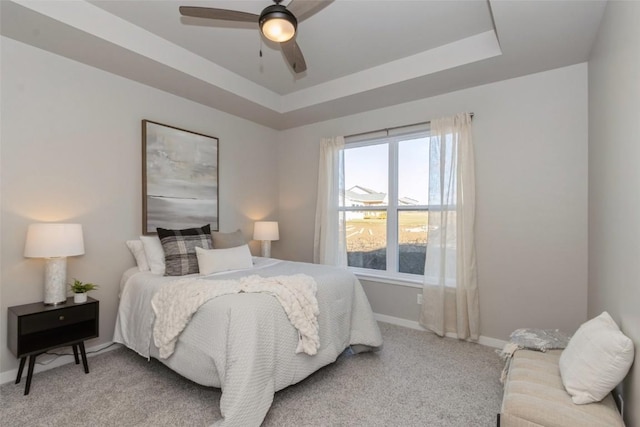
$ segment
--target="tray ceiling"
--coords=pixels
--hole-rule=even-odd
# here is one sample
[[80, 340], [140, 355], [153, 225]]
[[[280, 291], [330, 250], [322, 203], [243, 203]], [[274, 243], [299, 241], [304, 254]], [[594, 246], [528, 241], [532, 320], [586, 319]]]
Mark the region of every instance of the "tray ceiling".
[[436, 95], [469, 87], [587, 61], [606, 3], [602, 1], [473, 1], [336, 0], [299, 24], [297, 40], [305, 56], [308, 71], [296, 75], [288, 67], [278, 47], [262, 38], [255, 24], [222, 22], [179, 16], [179, 5], [225, 8], [259, 13], [270, 1], [61, 1], [51, 2], [1, 1], [1, 35], [23, 42], [276, 129], [284, 129]]

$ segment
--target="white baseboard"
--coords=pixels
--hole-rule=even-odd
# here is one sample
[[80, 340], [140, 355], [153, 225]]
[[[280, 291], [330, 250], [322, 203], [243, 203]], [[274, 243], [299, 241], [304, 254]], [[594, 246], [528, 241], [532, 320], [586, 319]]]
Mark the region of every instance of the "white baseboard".
[[[34, 374], [48, 370], [71, 363], [75, 363], [71, 347], [61, 347], [50, 351], [53, 352], [66, 354], [62, 356], [49, 355], [45, 354], [38, 356], [34, 370]], [[97, 345], [86, 349], [87, 355], [89, 358], [121, 347], [121, 345], [110, 342]], [[15, 381], [18, 372], [18, 368], [0, 373], [0, 384], [3, 384]], [[25, 366], [21, 383], [22, 384], [26, 381], [27, 369], [28, 366]], [[45, 364], [38, 364], [40, 363], [47, 363]]]
[[481, 335], [478, 342], [483, 345], [495, 348], [502, 350], [504, 347], [508, 342], [507, 341], [494, 338], [490, 337], [483, 336]]
[[[375, 313], [374, 314], [374, 318], [379, 321], [422, 331], [427, 331], [427, 329], [423, 328], [418, 322], [396, 317]], [[478, 342], [479, 344], [495, 348], [502, 349], [507, 342], [505, 341], [490, 337], [480, 336]], [[453, 333], [447, 333], [446, 337], [457, 338], [457, 334]]]

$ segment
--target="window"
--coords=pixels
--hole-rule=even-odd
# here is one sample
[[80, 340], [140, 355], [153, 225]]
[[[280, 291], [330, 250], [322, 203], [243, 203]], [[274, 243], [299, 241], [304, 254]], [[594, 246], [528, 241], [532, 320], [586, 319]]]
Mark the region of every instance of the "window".
[[344, 214], [346, 229], [346, 240], [348, 263], [356, 272], [411, 279], [424, 275], [427, 240], [430, 231], [429, 216], [430, 211], [443, 209], [440, 205], [429, 205], [429, 133], [423, 130], [402, 135], [348, 142], [343, 150], [344, 160], [344, 197], [339, 208]]

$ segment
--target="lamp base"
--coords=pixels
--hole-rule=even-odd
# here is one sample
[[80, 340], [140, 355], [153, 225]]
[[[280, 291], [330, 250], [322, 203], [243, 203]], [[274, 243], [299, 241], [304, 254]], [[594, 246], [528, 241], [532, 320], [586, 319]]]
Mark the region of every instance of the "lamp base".
[[270, 258], [271, 256], [271, 241], [269, 240], [262, 240], [261, 243], [261, 256], [266, 258]]
[[64, 301], [53, 303], [45, 303], [42, 305], [49, 306], [58, 306], [66, 304], [66, 298]]
[[67, 261], [66, 257], [59, 257], [55, 258], [46, 258], [45, 268], [44, 305], [58, 305], [65, 304], [67, 299], [66, 292], [66, 277]]

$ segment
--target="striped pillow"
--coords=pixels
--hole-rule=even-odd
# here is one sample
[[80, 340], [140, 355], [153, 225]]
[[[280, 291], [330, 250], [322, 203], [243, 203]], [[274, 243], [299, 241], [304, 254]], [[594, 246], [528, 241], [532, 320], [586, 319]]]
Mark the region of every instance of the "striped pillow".
[[158, 235], [164, 251], [165, 257], [165, 276], [180, 276], [199, 272], [197, 258], [195, 248], [212, 249], [212, 242], [209, 224], [199, 228], [194, 228], [179, 230], [170, 230], [161, 228], [157, 228]]

